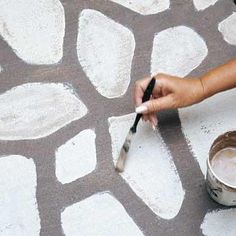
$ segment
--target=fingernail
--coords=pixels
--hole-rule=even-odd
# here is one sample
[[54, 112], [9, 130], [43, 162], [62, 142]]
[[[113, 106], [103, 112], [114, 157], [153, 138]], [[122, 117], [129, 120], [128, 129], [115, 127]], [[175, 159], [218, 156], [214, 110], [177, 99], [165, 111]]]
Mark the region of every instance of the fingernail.
[[156, 129], [156, 127], [153, 123], [152, 126], [153, 131], [157, 130]]
[[135, 109], [136, 113], [142, 113], [146, 111], [147, 111], [147, 107], [142, 105], [140, 106]]

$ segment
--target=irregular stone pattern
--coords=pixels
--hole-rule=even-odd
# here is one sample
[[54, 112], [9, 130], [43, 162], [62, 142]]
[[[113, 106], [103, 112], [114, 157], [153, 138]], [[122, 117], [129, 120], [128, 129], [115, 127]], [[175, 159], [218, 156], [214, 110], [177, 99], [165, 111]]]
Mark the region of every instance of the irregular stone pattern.
[[1, 35], [13, 49], [17, 56], [26, 62], [32, 64], [51, 64], [56, 63], [61, 60], [63, 52], [63, 42], [65, 27], [65, 19], [63, 5], [57, 0], [16, 0], [0, 0], [0, 33]]
[[77, 52], [79, 61], [88, 77], [99, 93], [108, 98], [120, 97], [125, 93], [130, 82], [130, 76], [132, 60], [135, 46], [135, 41], [132, 32], [123, 26], [115, 22], [99, 12], [92, 10], [83, 10], [79, 19], [79, 33], [77, 43]]
[[[171, 219], [177, 215], [181, 207], [185, 194], [174, 163], [170, 154], [158, 131], [153, 132], [152, 128], [140, 121], [137, 132], [132, 141], [127, 160], [125, 170], [121, 175], [134, 191], [149, 207], [154, 213], [165, 219]], [[112, 153], [114, 164], [117, 161], [121, 147], [130, 128], [134, 120], [134, 114], [131, 114], [123, 116], [109, 118], [109, 131], [111, 135], [112, 143]]]
[[153, 49], [151, 59], [151, 74], [156, 75], [154, 74], [161, 73], [165, 73], [178, 76], [185, 76], [191, 72], [194, 69], [199, 66], [204, 59], [208, 55], [208, 50], [205, 41], [193, 30], [185, 26], [178, 26], [176, 27], [169, 28], [158, 33], [154, 38], [153, 45]]
[[63, 230], [66, 236], [95, 236], [119, 236], [123, 235], [128, 236], [142, 236], [143, 234], [139, 229], [132, 219], [128, 214], [120, 202], [113, 197], [110, 193], [106, 192], [101, 192], [103, 193], [98, 193], [80, 202], [75, 204], [68, 207], [63, 211], [61, 216], [62, 220], [62, 224]]
[[8, 156], [0, 157], [0, 215], [0, 236], [16, 236], [25, 235], [38, 236], [40, 231], [40, 221], [38, 213], [38, 209], [36, 199], [36, 183], [37, 185], [36, 169], [33, 160], [29, 159], [29, 160], [22, 156], [14, 155]]
[[143, 1], [131, 0], [111, 0], [111, 1], [119, 4], [134, 11], [143, 15], [149, 15], [158, 13], [166, 10], [169, 8], [170, 2], [169, 0], [147, 0]]
[[84, 176], [88, 174], [94, 170], [96, 166], [96, 150], [95, 141], [96, 135], [94, 131], [90, 129], [86, 129], [88, 130], [84, 130], [61, 146], [56, 152], [56, 175], [59, 181], [63, 183], [68, 183]]
[[13, 88], [6, 92], [0, 95], [0, 140], [10, 140], [33, 139], [44, 137], [54, 132], [73, 121], [82, 117], [87, 113], [87, 109], [72, 89], [66, 85], [53, 83], [28, 83]]
[[195, 8], [198, 10], [203, 10], [215, 4], [218, 0], [193, 0]]
[[184, 134], [189, 144], [194, 156], [197, 158], [203, 174], [206, 174], [206, 162], [208, 155], [209, 150], [214, 140], [220, 135], [228, 131], [235, 129], [235, 123], [236, 111], [233, 104], [236, 98], [236, 94], [234, 90], [231, 90], [226, 92], [218, 94], [208, 99], [203, 102], [190, 107], [179, 110], [179, 115], [181, 120], [182, 128]]
[[236, 208], [231, 208], [233, 209], [222, 210], [218, 210], [211, 212], [207, 213], [201, 226], [202, 232], [204, 235], [209, 236], [235, 236], [236, 230], [235, 217], [236, 219]]
[[222, 33], [224, 40], [230, 44], [235, 45], [236, 45], [236, 12], [234, 12], [234, 13], [221, 22], [218, 26], [218, 30]]

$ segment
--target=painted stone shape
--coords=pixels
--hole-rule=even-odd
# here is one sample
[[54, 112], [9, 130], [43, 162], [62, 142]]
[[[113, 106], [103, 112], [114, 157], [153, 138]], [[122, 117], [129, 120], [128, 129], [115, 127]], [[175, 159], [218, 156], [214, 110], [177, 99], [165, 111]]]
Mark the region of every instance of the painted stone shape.
[[22, 156], [13, 155], [11, 156], [4, 156], [0, 157], [0, 225], [0, 235], [3, 236], [24, 235], [28, 235], [37, 236], [40, 234], [40, 220], [39, 216], [37, 203], [36, 198], [36, 183], [37, 185], [36, 169], [34, 163], [32, 159], [28, 159]]
[[218, 30], [222, 33], [224, 40], [230, 44], [235, 45], [236, 45], [236, 12], [234, 12], [234, 13], [221, 22], [220, 22], [218, 26]]
[[68, 207], [63, 211], [61, 215], [62, 223], [62, 227], [64, 232], [66, 236], [95, 236], [119, 236], [123, 235], [128, 236], [143, 236], [143, 233], [139, 229], [132, 219], [128, 214], [120, 202], [116, 199], [108, 192], [102, 192], [94, 195], [80, 202], [75, 204]]
[[203, 174], [206, 175], [206, 161], [208, 157], [208, 153], [213, 142], [218, 136], [226, 132], [231, 130], [235, 130], [235, 123], [236, 111], [233, 103], [236, 99], [236, 94], [234, 90], [231, 90], [218, 94], [200, 103], [190, 107], [179, 110], [179, 114], [181, 122], [183, 132], [186, 138], [189, 145], [191, 151], [198, 161]]
[[210, 236], [223, 236], [221, 235], [228, 236], [235, 236], [236, 228], [235, 220], [236, 216], [236, 209], [234, 208], [230, 208], [232, 209], [218, 210], [210, 212], [207, 213], [201, 226], [202, 231], [203, 235]]
[[[154, 213], [163, 218], [168, 219], [174, 218], [178, 213], [181, 207], [185, 194], [177, 171], [170, 153], [169, 152], [158, 131], [153, 132], [152, 128], [140, 121], [137, 132], [133, 138], [129, 152], [125, 170], [121, 175], [133, 190], [147, 205]], [[114, 164], [115, 164], [118, 158], [120, 150], [122, 146], [128, 131], [134, 121], [135, 113], [123, 116], [109, 118], [109, 130], [112, 142], [112, 153]]]
[[94, 170], [96, 166], [96, 150], [95, 141], [96, 135], [94, 131], [90, 129], [87, 129], [82, 131], [77, 135], [68, 141], [63, 145], [56, 150], [56, 175], [59, 181], [64, 184], [71, 182], [88, 174]]
[[196, 33], [193, 29], [185, 26], [179, 26], [170, 28], [164, 30], [155, 35], [153, 43], [153, 48], [151, 58], [151, 74], [154, 75], [158, 73], [165, 73], [177, 76], [185, 76], [190, 73], [193, 69], [197, 68], [208, 54], [208, 50], [205, 42], [200, 35]]
[[87, 109], [83, 103], [79, 99], [77, 94], [67, 85], [56, 83], [28, 83], [13, 88], [0, 95], [0, 140], [12, 140], [35, 139], [47, 136], [73, 121], [81, 118], [87, 113]]
[[215, 4], [218, 0], [193, 0], [194, 5], [196, 9], [200, 11], [203, 10], [204, 10], [209, 7]]
[[63, 42], [65, 31], [65, 19], [63, 7], [59, 0], [7, 0], [0, 0], [0, 34], [12, 48], [18, 57], [30, 64], [53, 64], [58, 62], [61, 60], [63, 53]]
[[131, 0], [110, 0], [113, 2], [117, 3], [138, 13], [144, 15], [149, 15], [158, 13], [166, 10], [169, 9], [170, 1], [168, 0], [147, 0], [143, 1]]
[[77, 42], [77, 52], [79, 61], [83, 69], [91, 82], [100, 94], [108, 98], [113, 98], [122, 96], [126, 91], [130, 82], [131, 67], [135, 46], [135, 41], [132, 32], [125, 27], [115, 22], [99, 12], [98, 11], [86, 9], [81, 12], [79, 19], [79, 32]]

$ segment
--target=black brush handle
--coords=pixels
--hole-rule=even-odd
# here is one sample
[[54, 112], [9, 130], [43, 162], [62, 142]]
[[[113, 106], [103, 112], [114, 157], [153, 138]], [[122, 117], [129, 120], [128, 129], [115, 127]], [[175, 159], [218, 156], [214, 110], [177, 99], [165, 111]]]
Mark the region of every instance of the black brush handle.
[[[144, 92], [143, 98], [142, 99], [142, 103], [143, 103], [149, 100], [150, 98], [155, 85], [155, 81], [156, 81], [154, 77], [153, 77], [149, 83], [145, 91]], [[137, 114], [133, 125], [130, 130], [134, 133], [136, 133], [137, 126], [139, 121], [142, 116], [142, 114]]]

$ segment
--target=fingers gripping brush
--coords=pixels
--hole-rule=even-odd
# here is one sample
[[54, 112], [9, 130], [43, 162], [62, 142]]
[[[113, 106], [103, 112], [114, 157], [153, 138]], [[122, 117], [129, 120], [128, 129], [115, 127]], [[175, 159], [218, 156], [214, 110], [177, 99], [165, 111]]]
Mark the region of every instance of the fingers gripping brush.
[[[127, 156], [131, 143], [132, 138], [135, 133], [136, 133], [137, 127], [139, 121], [142, 116], [142, 114], [137, 114], [133, 125], [130, 129], [127, 135], [124, 143], [121, 149], [119, 157], [116, 164], [115, 168], [118, 172], [122, 172], [124, 171], [124, 167]], [[153, 89], [155, 85], [155, 81], [157, 81], [153, 78], [152, 78], [147, 87], [145, 91], [142, 99], [142, 103], [143, 103], [149, 100], [151, 96]]]

